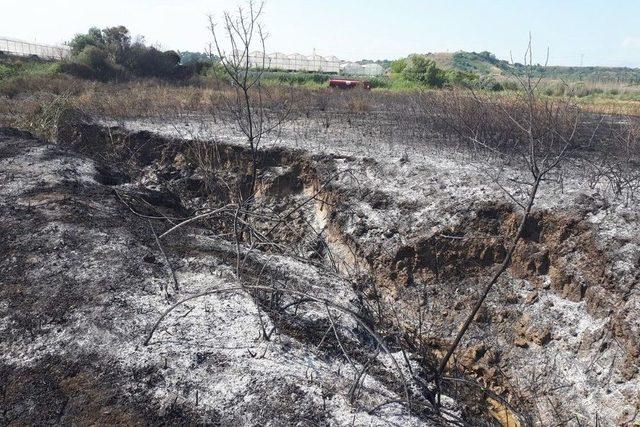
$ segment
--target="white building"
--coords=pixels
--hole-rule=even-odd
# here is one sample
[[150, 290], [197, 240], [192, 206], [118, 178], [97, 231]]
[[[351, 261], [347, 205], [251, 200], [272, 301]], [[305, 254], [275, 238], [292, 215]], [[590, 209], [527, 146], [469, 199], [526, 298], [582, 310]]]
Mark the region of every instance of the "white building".
[[[260, 51], [253, 51], [249, 53], [249, 64], [250, 68], [267, 68], [269, 65], [269, 59]], [[245, 61], [240, 61], [243, 62]]]
[[363, 75], [372, 76], [379, 76], [384, 74], [384, 69], [381, 65], [374, 63], [369, 63], [371, 64], [367, 64], [363, 65]]
[[364, 74], [364, 70], [363, 66], [357, 63], [351, 62], [345, 62], [340, 65], [340, 69], [341, 73], [349, 75], [362, 75]]
[[357, 63], [349, 62], [345, 62], [340, 65], [340, 69], [342, 73], [347, 75], [364, 76], [378, 76], [384, 74], [384, 69], [381, 65], [373, 63], [369, 64], [362, 65]]
[[325, 68], [322, 70], [326, 72], [339, 73], [340, 71], [340, 59], [335, 56], [327, 56], [329, 57], [325, 57]]
[[44, 59], [51, 59], [58, 60], [68, 58], [70, 55], [70, 49], [66, 46], [58, 46], [33, 43], [14, 39], [4, 38], [0, 38], [0, 52], [4, 52], [9, 54], [21, 56], [37, 56]]
[[302, 71], [306, 71], [307, 67], [307, 63], [308, 61], [307, 57], [298, 53], [295, 53], [288, 56], [288, 57], [290, 61], [291, 70]]
[[[262, 51], [253, 51], [249, 53], [249, 66], [252, 68], [261, 68], [275, 70], [300, 71], [337, 73], [340, 72], [340, 60], [334, 56], [325, 57], [315, 54], [310, 56], [306, 56], [298, 53], [288, 55], [283, 53], [277, 52], [264, 55]], [[244, 63], [243, 53], [238, 52], [234, 59]]]
[[287, 70], [291, 69], [291, 64], [288, 55], [280, 52], [276, 52], [268, 55], [267, 68], [272, 69], [283, 70]]

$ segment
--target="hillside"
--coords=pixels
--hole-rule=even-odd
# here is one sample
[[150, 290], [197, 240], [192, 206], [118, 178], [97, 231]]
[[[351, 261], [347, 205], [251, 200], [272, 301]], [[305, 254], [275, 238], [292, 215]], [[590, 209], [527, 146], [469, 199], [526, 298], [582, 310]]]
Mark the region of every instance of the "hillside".
[[[428, 53], [427, 56], [443, 68], [475, 73], [481, 75], [491, 75], [495, 77], [507, 78], [516, 73], [521, 72], [523, 65], [518, 63], [512, 64], [505, 60], [499, 59], [493, 54], [489, 52], [468, 52], [460, 51], [453, 53], [440, 52], [436, 53]], [[583, 67], [561, 66], [537, 66], [536, 72], [543, 73], [545, 77], [553, 79], [561, 79], [567, 81], [580, 81], [602, 83], [621, 83], [636, 84], [640, 83], [640, 69], [625, 67], [599, 67], [593, 66]]]

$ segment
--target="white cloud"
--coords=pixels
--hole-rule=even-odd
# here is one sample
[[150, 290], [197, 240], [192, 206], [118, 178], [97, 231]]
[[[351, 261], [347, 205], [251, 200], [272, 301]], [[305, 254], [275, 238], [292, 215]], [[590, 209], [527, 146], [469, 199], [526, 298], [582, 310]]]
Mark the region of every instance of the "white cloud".
[[622, 47], [624, 48], [631, 49], [640, 49], [640, 37], [626, 37], [622, 43]]

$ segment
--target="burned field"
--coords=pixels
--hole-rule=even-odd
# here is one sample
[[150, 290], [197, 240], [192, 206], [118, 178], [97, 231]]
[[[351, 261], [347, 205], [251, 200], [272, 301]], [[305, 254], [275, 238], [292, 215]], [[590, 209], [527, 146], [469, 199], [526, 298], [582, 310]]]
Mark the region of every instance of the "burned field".
[[[637, 136], [617, 118], [582, 117], [575, 128], [554, 118], [552, 135], [572, 135], [561, 151], [562, 165], [545, 177], [530, 212], [522, 219], [529, 192], [527, 162], [499, 144], [517, 139], [517, 132], [493, 117], [502, 111], [484, 103], [473, 112], [452, 94], [437, 100], [424, 97], [359, 109], [364, 94], [347, 97], [348, 113], [319, 103], [307, 110], [299, 108], [252, 149], [233, 121], [223, 116], [177, 114], [161, 118], [113, 119], [60, 114], [48, 142], [16, 129], [0, 130], [1, 233], [0, 342], [0, 419], [3, 424], [97, 424], [330, 425], [489, 425], [610, 424], [633, 425], [638, 422], [640, 296], [637, 289], [640, 246], [636, 183]], [[505, 266], [441, 373], [438, 368], [489, 279]], [[631, 157], [612, 149], [624, 134]]]

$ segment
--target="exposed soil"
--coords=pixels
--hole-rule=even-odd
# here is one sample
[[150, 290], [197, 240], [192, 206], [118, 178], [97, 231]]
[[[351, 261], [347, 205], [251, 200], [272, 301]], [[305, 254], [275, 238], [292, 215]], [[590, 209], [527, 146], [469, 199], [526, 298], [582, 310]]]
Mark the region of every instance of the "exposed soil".
[[[418, 425], [454, 422], [453, 416], [468, 424], [609, 424], [634, 425], [640, 418], [639, 383], [640, 243], [638, 210], [574, 184], [566, 193], [546, 192], [532, 216], [509, 269], [478, 316], [452, 362], [443, 387], [450, 415], [423, 409], [407, 414], [399, 404], [376, 406], [403, 397], [403, 384], [388, 357], [410, 361], [415, 376], [428, 383], [431, 369], [475, 301], [478, 289], [502, 260], [520, 217], [518, 209], [500, 192], [452, 159], [369, 157], [345, 149], [293, 148], [286, 142], [260, 150], [258, 192], [254, 205], [256, 231], [272, 242], [251, 247], [246, 240], [239, 251], [247, 255], [242, 274], [248, 284], [265, 281], [348, 305], [379, 332], [393, 353], [385, 355], [354, 317], [337, 313], [331, 319], [324, 308], [298, 302], [288, 294], [254, 293], [274, 334], [269, 341], [262, 340], [254, 303], [240, 292], [198, 299], [177, 310], [155, 334], [149, 348], [142, 345], [144, 336], [161, 312], [183, 298], [237, 283], [233, 271], [237, 268], [231, 216], [213, 217], [190, 225], [162, 243], [181, 287], [173, 291], [167, 263], [160, 252], [150, 227], [159, 234], [181, 219], [235, 202], [247, 189], [250, 167], [250, 151], [234, 141], [203, 145], [198, 142], [93, 125], [60, 126], [57, 145], [46, 144], [18, 131], [4, 129], [0, 137], [1, 220], [2, 284], [0, 291], [2, 367], [2, 422], [7, 424], [56, 423], [165, 424], [340, 425], [349, 423]], [[368, 370], [362, 390], [352, 399], [353, 363]], [[416, 383], [411, 398], [428, 406], [429, 392]], [[334, 319], [338, 324], [336, 337], [327, 333]], [[163, 294], [165, 284], [171, 289], [169, 301]]]

